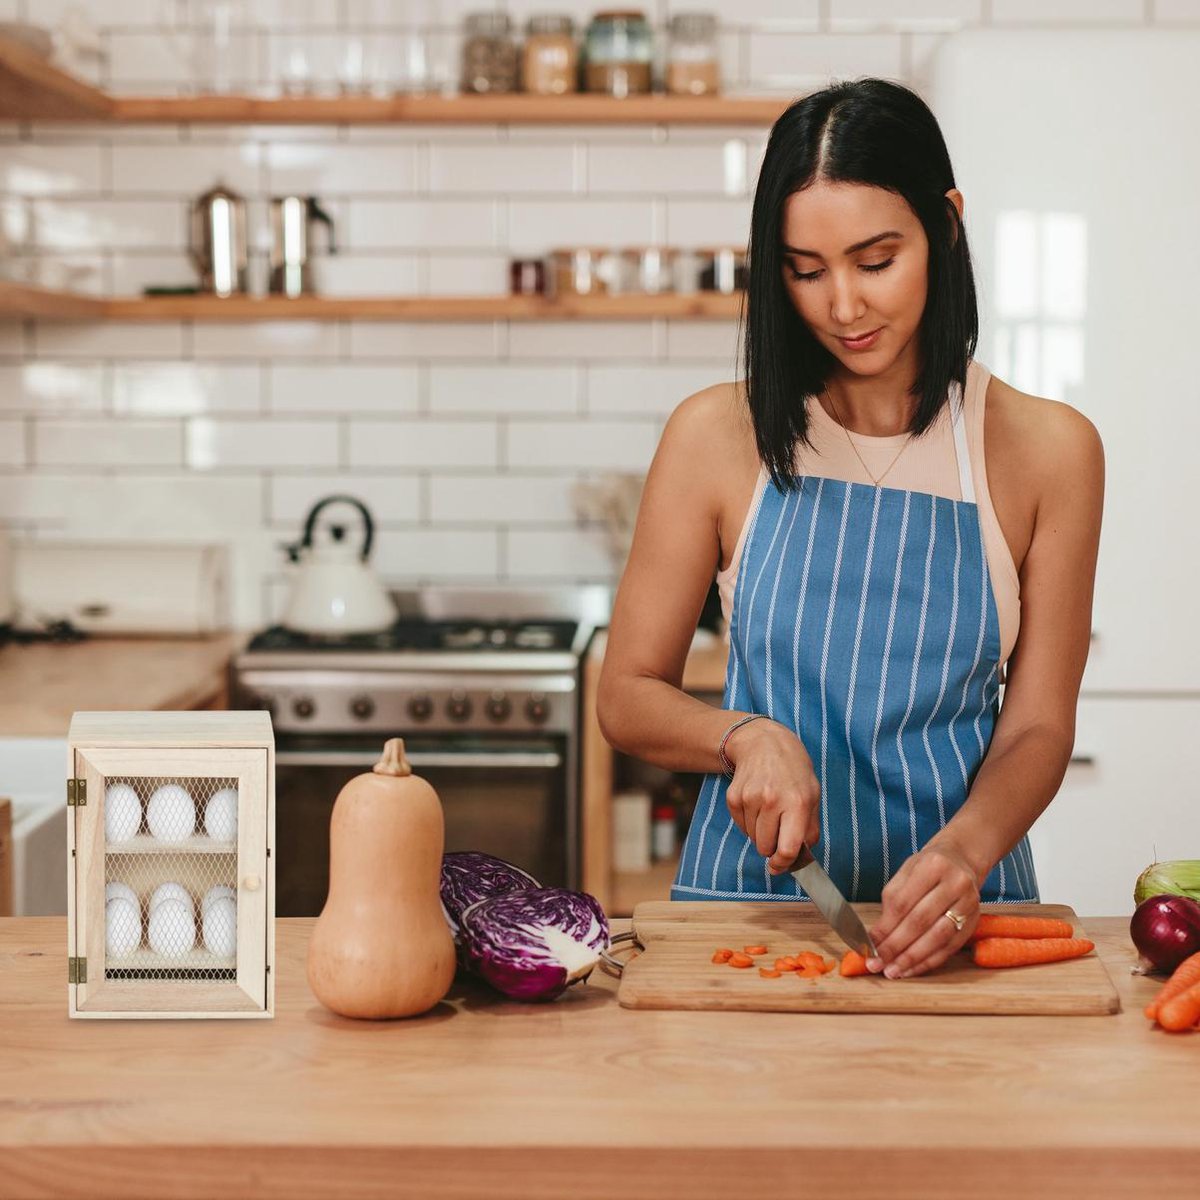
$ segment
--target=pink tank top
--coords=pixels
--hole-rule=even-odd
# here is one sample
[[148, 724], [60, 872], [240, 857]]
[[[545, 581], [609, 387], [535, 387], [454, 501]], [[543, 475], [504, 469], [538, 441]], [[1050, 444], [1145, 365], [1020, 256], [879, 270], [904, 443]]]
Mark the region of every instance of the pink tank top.
[[[1020, 584], [1015, 564], [990, 500], [984, 452], [984, 418], [986, 390], [991, 371], [973, 359], [968, 365], [960, 438], [956, 439], [950, 406], [946, 406], [928, 432], [907, 447], [885, 478], [884, 487], [927, 493], [958, 501], [967, 498], [966, 489], [974, 489], [1001, 633], [1001, 664], [1006, 663], [1016, 642], [1020, 621]], [[811, 447], [797, 446], [795, 473], [852, 482], [871, 483], [842, 429], [817, 401], [809, 404]], [[749, 524], [770, 475], [763, 466], [730, 565], [716, 575], [725, 621], [730, 620], [734, 585]], [[887, 468], [908, 436], [874, 437], [851, 433], [850, 437], [876, 478]], [[962, 442], [970, 463], [959, 463]]]

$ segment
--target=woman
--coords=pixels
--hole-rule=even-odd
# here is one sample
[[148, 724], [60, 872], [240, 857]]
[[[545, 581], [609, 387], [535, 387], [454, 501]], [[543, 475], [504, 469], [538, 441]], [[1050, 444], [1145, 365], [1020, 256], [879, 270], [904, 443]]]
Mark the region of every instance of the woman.
[[[613, 747], [672, 770], [707, 772], [672, 891], [672, 899], [805, 899], [788, 871], [805, 843], [851, 900], [882, 901], [869, 968], [895, 978], [932, 971], [970, 938], [982, 901], [1037, 901], [1038, 890], [1026, 832], [1060, 787], [1072, 749], [1076, 701], [1088, 650], [1103, 493], [1104, 453], [1094, 425], [1066, 404], [1022, 394], [976, 363], [977, 308], [960, 194], [936, 119], [920, 98], [900, 85], [871, 79], [831, 86], [794, 104], [772, 128], [752, 210], [743, 384], [720, 384], [689, 397], [671, 415], [648, 475], [631, 552], [615, 603], [599, 697], [601, 727]], [[699, 611], [715, 573], [731, 633], [724, 708], [716, 709], [680, 691], [683, 666]]]

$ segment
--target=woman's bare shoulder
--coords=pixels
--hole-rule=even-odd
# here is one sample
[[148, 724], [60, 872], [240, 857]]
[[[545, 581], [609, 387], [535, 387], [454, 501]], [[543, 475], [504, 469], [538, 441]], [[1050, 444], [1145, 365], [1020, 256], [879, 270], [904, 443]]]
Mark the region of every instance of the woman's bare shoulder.
[[747, 404], [744, 383], [736, 381], [718, 383], [693, 393], [677, 405], [667, 423], [664, 439], [668, 437], [684, 452], [696, 455], [707, 464], [742, 465], [749, 459], [757, 460], [755, 435]]
[[995, 445], [1005, 461], [1022, 464], [1047, 480], [1069, 476], [1072, 468], [1092, 469], [1103, 463], [1103, 448], [1098, 429], [1088, 417], [1070, 404], [1023, 392], [993, 374], [988, 382], [985, 421], [989, 442]]

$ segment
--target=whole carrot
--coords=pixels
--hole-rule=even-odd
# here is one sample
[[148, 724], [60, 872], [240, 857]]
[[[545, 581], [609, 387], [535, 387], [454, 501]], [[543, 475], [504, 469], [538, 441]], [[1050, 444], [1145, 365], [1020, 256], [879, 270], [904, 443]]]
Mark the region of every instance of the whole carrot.
[[1058, 919], [1000, 914], [981, 914], [971, 940], [976, 941], [989, 937], [1042, 939], [1047, 938], [1071, 938], [1073, 931], [1071, 924]]
[[1200, 1019], [1200, 983], [1197, 983], [1167, 1000], [1159, 1007], [1157, 1019], [1162, 1028], [1174, 1032], [1192, 1028]]
[[978, 966], [992, 968], [1011, 967], [1068, 960], [1088, 954], [1094, 949], [1094, 943], [1087, 939], [1061, 938], [1030, 939], [1024, 938], [986, 938], [974, 944], [974, 961]]
[[1187, 989], [1200, 982], [1200, 951], [1185, 959], [1175, 970], [1145, 1010], [1146, 1017], [1152, 1020], [1156, 1019], [1161, 1005]]

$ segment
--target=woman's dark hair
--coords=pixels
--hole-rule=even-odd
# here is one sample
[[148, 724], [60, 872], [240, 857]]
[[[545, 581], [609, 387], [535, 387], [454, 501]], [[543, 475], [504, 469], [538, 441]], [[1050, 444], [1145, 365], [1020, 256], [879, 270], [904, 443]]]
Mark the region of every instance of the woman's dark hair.
[[915, 437], [926, 431], [946, 404], [952, 381], [965, 385], [967, 363], [977, 344], [979, 315], [966, 232], [945, 193], [956, 186], [945, 141], [933, 113], [918, 95], [901, 85], [876, 78], [835, 84], [792, 104], [772, 127], [754, 196], [748, 257], [750, 266], [743, 334], [746, 389], [760, 457], [781, 490], [794, 487], [793, 456], [797, 440], [808, 443], [808, 399], [820, 393], [836, 361], [812, 334], [790, 301], [784, 281], [782, 222], [787, 198], [818, 180], [859, 183], [886, 189], [904, 198], [924, 227], [929, 246], [927, 300], [919, 330], [921, 368], [911, 393], [921, 397], [909, 429]]

